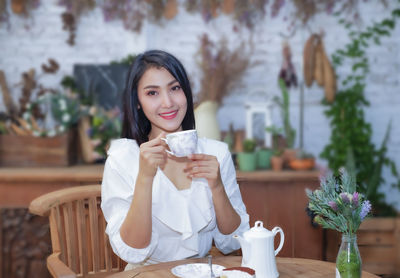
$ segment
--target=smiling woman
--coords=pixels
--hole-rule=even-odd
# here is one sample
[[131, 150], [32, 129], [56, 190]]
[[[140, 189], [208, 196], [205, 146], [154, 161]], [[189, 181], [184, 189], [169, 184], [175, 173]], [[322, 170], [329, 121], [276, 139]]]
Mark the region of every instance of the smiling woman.
[[102, 209], [107, 222], [107, 233], [115, 253], [129, 263], [128, 269], [141, 265], [204, 256], [208, 253], [214, 241], [217, 248], [224, 253], [229, 253], [241, 247], [231, 234], [240, 234], [249, 228], [249, 218], [242, 200], [231, 155], [226, 144], [215, 140], [198, 138], [195, 153], [188, 156], [179, 157], [170, 152], [165, 140], [166, 134], [195, 129], [192, 95], [190, 84], [183, 66], [175, 57], [163, 51], [153, 50], [137, 56], [128, 76], [124, 99], [123, 139], [114, 140], [109, 150], [104, 172], [102, 186]]

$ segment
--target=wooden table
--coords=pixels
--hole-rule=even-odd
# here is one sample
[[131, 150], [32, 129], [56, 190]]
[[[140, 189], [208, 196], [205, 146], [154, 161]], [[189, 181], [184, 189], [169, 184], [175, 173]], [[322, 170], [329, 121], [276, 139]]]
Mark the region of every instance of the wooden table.
[[[308, 259], [294, 258], [285, 258], [277, 257], [277, 267], [280, 275], [279, 278], [334, 278], [336, 268], [334, 263]], [[175, 266], [188, 263], [206, 263], [205, 257], [200, 259], [191, 259], [158, 264], [145, 266], [128, 271], [121, 272], [108, 277], [112, 278], [134, 278], [132, 277], [142, 278], [175, 277], [170, 270]], [[225, 266], [226, 267], [240, 266], [241, 262], [241, 256], [225, 256], [223, 257], [217, 257], [213, 258], [213, 263]], [[364, 278], [379, 278], [379, 277], [363, 271], [362, 276]]]

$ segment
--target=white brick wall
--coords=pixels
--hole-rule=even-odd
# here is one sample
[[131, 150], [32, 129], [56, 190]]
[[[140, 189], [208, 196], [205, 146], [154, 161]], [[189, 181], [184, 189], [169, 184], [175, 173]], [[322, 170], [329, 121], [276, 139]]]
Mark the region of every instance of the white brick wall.
[[[247, 73], [241, 88], [237, 88], [225, 101], [218, 114], [218, 120], [222, 130], [226, 130], [232, 121], [236, 129], [244, 128], [244, 114], [243, 101], [250, 99], [262, 99], [269, 95], [279, 95], [277, 80], [282, 58], [281, 52], [282, 38], [279, 33], [287, 33], [288, 22], [283, 18], [289, 16], [290, 7], [286, 7], [279, 17], [274, 19], [267, 18], [256, 26], [252, 33], [244, 29], [237, 33], [232, 32], [232, 21], [226, 16], [221, 16], [207, 24], [197, 15], [189, 14], [181, 7], [177, 17], [160, 25], [145, 24], [141, 34], [126, 31], [120, 21], [104, 23], [101, 11], [97, 9], [82, 17], [78, 26], [76, 45], [72, 47], [66, 44], [68, 33], [62, 30], [61, 14], [64, 8], [56, 6], [56, 0], [42, 1], [41, 7], [33, 12], [32, 17], [26, 21], [11, 15], [10, 29], [3, 24], [0, 28], [0, 68], [4, 70], [15, 98], [19, 96], [19, 89], [14, 86], [19, 82], [21, 73], [32, 67], [40, 72], [40, 65], [49, 58], [55, 58], [62, 67], [56, 76], [47, 76], [40, 81], [46, 85], [56, 87], [63, 76], [72, 73], [73, 63], [107, 63], [112, 60], [121, 59], [129, 54], [156, 48], [167, 50], [177, 56], [185, 66], [195, 86], [193, 92], [198, 92], [199, 73], [194, 56], [199, 46], [199, 39], [203, 33], [208, 33], [213, 40], [227, 35], [232, 45], [242, 39], [252, 41], [254, 48], [250, 57], [253, 62], [261, 62]], [[371, 46], [368, 53], [371, 63], [371, 69], [365, 94], [372, 104], [366, 111], [366, 120], [372, 124], [374, 143], [378, 145], [382, 140], [388, 120], [393, 119], [391, 135], [388, 148], [389, 155], [396, 163], [400, 172], [400, 125], [397, 121], [400, 102], [399, 85], [400, 81], [400, 21], [392, 35], [383, 39], [381, 46]], [[304, 140], [304, 148], [318, 156], [329, 139], [330, 131], [329, 122], [322, 112], [326, 109], [319, 103], [324, 94], [322, 89], [315, 86], [305, 89]], [[312, 31], [318, 32], [322, 29], [325, 33], [324, 42], [328, 54], [343, 46], [348, 40], [347, 34], [337, 23], [337, 19], [324, 14], [316, 17], [309, 25]], [[303, 45], [310, 34], [308, 29], [299, 28], [289, 41], [292, 51], [292, 57], [299, 79], [302, 79], [302, 55]], [[361, 17], [367, 25], [372, 17], [376, 22], [388, 15], [388, 10], [375, 1], [362, 2], [360, 9]], [[291, 89], [291, 121], [298, 130], [299, 89]], [[391, 191], [388, 185], [385, 189], [388, 201], [396, 202], [400, 211], [400, 193]], [[265, 87], [265, 95], [249, 96], [248, 91], [257, 86]], [[280, 123], [279, 114], [274, 111], [274, 122]], [[0, 109], [4, 109], [1, 98]], [[341, 69], [339, 75], [347, 69]], [[366, 26], [361, 24], [360, 30]], [[325, 161], [319, 161], [323, 166]], [[385, 172], [386, 177], [391, 176]]]

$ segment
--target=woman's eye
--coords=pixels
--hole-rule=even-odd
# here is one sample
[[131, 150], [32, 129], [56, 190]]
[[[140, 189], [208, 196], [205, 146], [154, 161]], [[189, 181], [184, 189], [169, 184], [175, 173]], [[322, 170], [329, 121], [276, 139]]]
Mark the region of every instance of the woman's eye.
[[157, 93], [157, 91], [149, 91], [148, 90], [147, 95], [152, 96], [156, 95]]
[[177, 91], [181, 89], [182, 88], [178, 85], [177, 85], [173, 87], [172, 86], [172, 91]]

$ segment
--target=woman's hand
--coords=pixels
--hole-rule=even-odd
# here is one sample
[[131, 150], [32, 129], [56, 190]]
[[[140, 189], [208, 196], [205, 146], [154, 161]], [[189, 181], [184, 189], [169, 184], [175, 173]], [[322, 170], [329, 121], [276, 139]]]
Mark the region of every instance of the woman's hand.
[[191, 178], [203, 178], [207, 179], [211, 191], [218, 228], [222, 234], [229, 234], [235, 231], [241, 222], [240, 216], [238, 214], [234, 209], [225, 191], [221, 178], [219, 162], [215, 156], [203, 154], [193, 154], [187, 157], [192, 161], [187, 163], [185, 170]]
[[219, 163], [216, 157], [211, 155], [201, 154], [193, 154], [187, 157], [192, 161], [187, 163], [185, 170], [191, 178], [205, 178], [208, 182], [209, 186], [212, 191], [218, 188], [223, 185], [221, 180]]
[[166, 133], [162, 132], [154, 139], [144, 143], [140, 146], [139, 169], [139, 175], [142, 175], [143, 178], [150, 178], [152, 179], [155, 175], [157, 171], [157, 167], [163, 168], [167, 160], [166, 146], [165, 142], [160, 139], [164, 137]]

